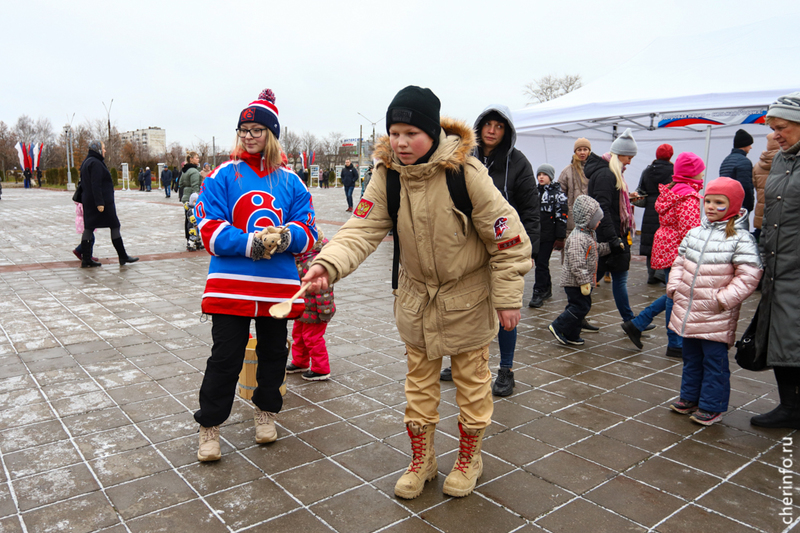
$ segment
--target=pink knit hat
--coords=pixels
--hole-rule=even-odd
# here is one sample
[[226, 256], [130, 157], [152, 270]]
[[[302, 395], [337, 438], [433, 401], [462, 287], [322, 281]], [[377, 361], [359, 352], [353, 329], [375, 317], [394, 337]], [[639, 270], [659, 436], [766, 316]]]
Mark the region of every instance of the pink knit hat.
[[723, 195], [729, 199], [730, 206], [725, 216], [720, 219], [722, 221], [738, 216], [741, 209], [745, 194], [742, 186], [738, 181], [727, 177], [719, 177], [710, 183], [706, 188], [705, 195]]
[[692, 152], [682, 152], [676, 159], [674, 166], [674, 177], [678, 177], [691, 178], [700, 174], [705, 170], [705, 165], [702, 159]]

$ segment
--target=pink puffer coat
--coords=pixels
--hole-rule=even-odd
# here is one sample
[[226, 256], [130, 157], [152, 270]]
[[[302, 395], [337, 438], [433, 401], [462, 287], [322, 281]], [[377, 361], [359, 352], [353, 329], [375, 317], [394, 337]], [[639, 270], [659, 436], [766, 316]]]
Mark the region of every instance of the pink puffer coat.
[[674, 302], [669, 328], [683, 337], [696, 338], [726, 343], [729, 348], [735, 343], [740, 304], [755, 291], [762, 274], [762, 265], [755, 241], [748, 229], [747, 212], [736, 219], [737, 236], [726, 238], [725, 229], [727, 221], [710, 223], [704, 218], [701, 226], [690, 230], [680, 245], [677, 257], [670, 272], [666, 293]]
[[700, 225], [700, 206], [703, 197], [698, 192], [702, 187], [702, 180], [696, 183], [688, 184], [678, 184], [671, 189], [667, 185], [659, 184], [659, 196], [655, 204], [655, 209], [659, 216], [660, 228], [655, 232], [651, 255], [651, 267], [656, 270], [670, 268], [675, 260], [677, 255], [679, 246], [689, 230]]

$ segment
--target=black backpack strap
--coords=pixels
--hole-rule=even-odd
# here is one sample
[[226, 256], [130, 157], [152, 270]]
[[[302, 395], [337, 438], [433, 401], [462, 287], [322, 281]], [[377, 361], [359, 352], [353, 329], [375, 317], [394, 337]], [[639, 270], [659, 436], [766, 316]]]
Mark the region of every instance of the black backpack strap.
[[399, 172], [393, 169], [387, 169], [386, 184], [387, 207], [393, 226], [393, 243], [394, 245], [392, 267], [392, 290], [398, 289], [399, 267], [399, 257], [400, 251], [399, 238], [397, 234], [397, 222], [400, 203], [400, 190], [401, 186]]
[[455, 207], [465, 214], [470, 221], [472, 217], [473, 206], [467, 190], [464, 167], [462, 165], [458, 171], [448, 170], [446, 174], [446, 179], [451, 198], [454, 203]]

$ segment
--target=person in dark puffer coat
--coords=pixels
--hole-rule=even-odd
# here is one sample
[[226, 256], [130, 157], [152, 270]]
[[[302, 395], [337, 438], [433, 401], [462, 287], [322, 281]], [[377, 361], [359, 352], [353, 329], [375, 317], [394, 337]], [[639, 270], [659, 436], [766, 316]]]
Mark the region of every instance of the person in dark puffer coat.
[[673, 147], [668, 144], [661, 144], [656, 151], [656, 158], [642, 173], [637, 190], [647, 195], [645, 199], [646, 203], [642, 220], [639, 254], [646, 257], [648, 275], [647, 284], [655, 284], [661, 282], [667, 282], [662, 272], [651, 268], [651, 257], [654, 236], [660, 225], [659, 216], [655, 209], [655, 204], [659, 196], [659, 184], [667, 185], [672, 182], [674, 167], [670, 160], [674, 152]]
[[719, 176], [732, 178], [739, 182], [742, 186], [745, 192], [745, 198], [742, 206], [749, 213], [753, 211], [755, 203], [755, 192], [752, 178], [753, 174], [753, 165], [747, 156], [752, 147], [754, 140], [752, 136], [745, 130], [741, 129], [736, 132], [734, 137], [733, 148], [730, 154], [722, 161], [719, 171]]
[[110, 228], [112, 243], [118, 255], [120, 266], [138, 261], [138, 257], [131, 257], [126, 252], [120, 232], [120, 222], [117, 216], [114, 199], [114, 187], [110, 172], [104, 162], [105, 146], [100, 140], [92, 140], [89, 145], [88, 153], [80, 168], [80, 178], [82, 186], [82, 195], [81, 199], [84, 215], [84, 231], [81, 242], [82, 267], [100, 267], [101, 263], [94, 261], [92, 255], [94, 240], [93, 233], [96, 228]]
[[612, 291], [617, 308], [624, 322], [632, 320], [634, 315], [630, 306], [627, 289], [627, 281], [630, 264], [630, 232], [633, 227], [633, 209], [631, 205], [627, 185], [623, 176], [624, 167], [631, 162], [638, 149], [630, 129], [629, 128], [612, 143], [608, 160], [593, 153], [589, 157], [584, 168], [586, 176], [589, 180], [588, 195], [598, 201], [604, 214], [602, 221], [596, 232], [598, 242], [610, 243], [612, 254], [598, 260], [598, 272], [610, 272], [612, 276]]

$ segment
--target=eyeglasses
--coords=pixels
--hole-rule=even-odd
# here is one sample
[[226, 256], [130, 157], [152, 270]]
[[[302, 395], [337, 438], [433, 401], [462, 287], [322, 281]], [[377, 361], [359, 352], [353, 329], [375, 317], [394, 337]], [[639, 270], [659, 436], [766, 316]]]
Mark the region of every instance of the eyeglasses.
[[264, 128], [255, 128], [251, 129], [239, 128], [235, 130], [240, 138], [245, 138], [249, 132], [252, 138], [260, 138], [266, 129]]

